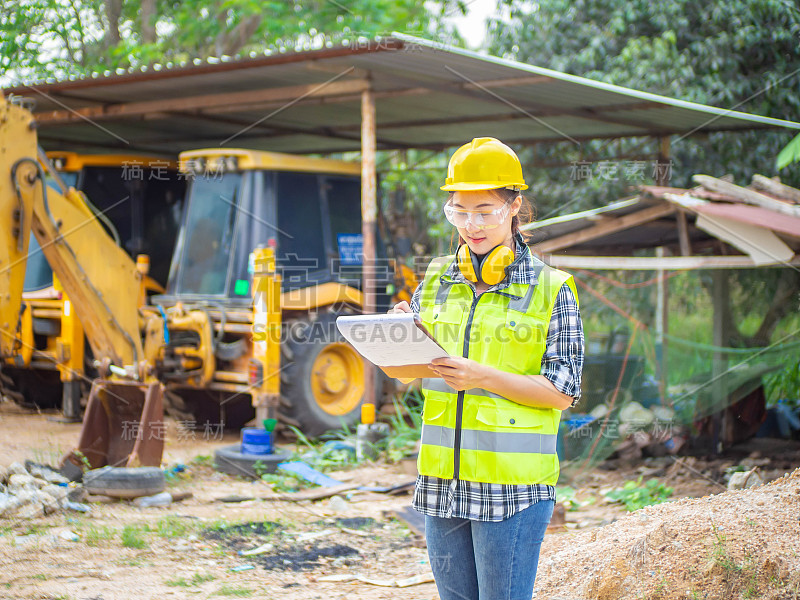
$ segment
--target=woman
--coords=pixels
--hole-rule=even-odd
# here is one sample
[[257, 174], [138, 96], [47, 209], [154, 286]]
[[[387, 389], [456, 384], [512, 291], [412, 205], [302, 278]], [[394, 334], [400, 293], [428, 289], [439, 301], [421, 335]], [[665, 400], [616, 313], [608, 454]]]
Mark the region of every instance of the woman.
[[575, 284], [570, 274], [551, 268], [532, 256], [520, 233], [520, 212], [526, 201], [519, 192], [526, 188], [519, 159], [511, 148], [493, 138], [476, 138], [456, 151], [449, 162], [446, 184], [440, 189], [451, 192], [444, 207], [447, 219], [459, 232], [459, 247], [455, 255], [432, 260], [410, 303], [397, 303], [389, 312], [415, 312], [450, 356], [431, 362], [432, 376], [421, 381], [424, 400], [422, 435], [413, 507], [425, 514], [426, 537], [432, 570], [442, 600], [531, 599], [541, 543], [553, 512], [559, 468], [556, 443], [561, 411], [576, 404], [579, 398], [584, 342]]

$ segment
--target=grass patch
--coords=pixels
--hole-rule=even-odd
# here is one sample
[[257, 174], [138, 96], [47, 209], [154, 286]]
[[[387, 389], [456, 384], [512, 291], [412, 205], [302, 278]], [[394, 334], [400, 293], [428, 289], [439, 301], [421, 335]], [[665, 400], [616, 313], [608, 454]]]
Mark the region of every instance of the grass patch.
[[214, 575], [204, 575], [197, 573], [187, 580], [187, 579], [183, 577], [167, 580], [163, 583], [168, 586], [173, 587], [190, 587], [197, 586], [215, 579]]
[[87, 545], [95, 547], [100, 546], [102, 542], [110, 540], [115, 536], [116, 532], [114, 528], [108, 526], [98, 527], [90, 526], [82, 532], [84, 541]]
[[664, 485], [658, 479], [652, 478], [642, 485], [642, 476], [635, 481], [629, 481], [624, 484], [622, 488], [618, 488], [605, 494], [607, 498], [625, 505], [628, 511], [634, 511], [647, 506], [660, 503], [665, 501], [673, 494], [673, 488]]
[[730, 596], [734, 590], [739, 589], [744, 599], [754, 599], [762, 596], [758, 581], [759, 571], [758, 565], [754, 558], [746, 553], [744, 561], [740, 563], [729, 553], [727, 537], [717, 531], [716, 526], [712, 525], [712, 530], [715, 537], [714, 546], [712, 550], [712, 558], [715, 564], [721, 568], [726, 584], [726, 596]]
[[389, 418], [390, 432], [385, 449], [388, 460], [394, 463], [414, 454], [416, 444], [420, 438], [422, 421], [422, 404], [409, 402], [412, 392], [407, 392], [401, 399], [392, 398], [395, 411]]
[[123, 547], [140, 549], [148, 547], [148, 545], [144, 537], [145, 531], [144, 527], [136, 525], [126, 525], [122, 531], [121, 538]]
[[162, 537], [169, 538], [182, 537], [195, 531], [195, 525], [190, 520], [181, 518], [174, 515], [168, 515], [157, 522], [155, 526], [155, 531]]
[[223, 584], [213, 595], [217, 596], [238, 597], [249, 597], [254, 594], [254, 590], [246, 587], [241, 587], [225, 584]]

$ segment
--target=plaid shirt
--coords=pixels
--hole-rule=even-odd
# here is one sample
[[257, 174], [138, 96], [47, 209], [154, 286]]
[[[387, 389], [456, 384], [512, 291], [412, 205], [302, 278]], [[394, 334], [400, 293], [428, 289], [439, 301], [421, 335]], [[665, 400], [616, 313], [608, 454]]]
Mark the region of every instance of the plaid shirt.
[[[486, 521], [499, 521], [509, 517], [540, 500], [556, 499], [555, 487], [547, 484], [499, 484], [451, 479], [445, 480], [432, 476], [418, 475], [411, 507], [422, 513], [440, 517], [455, 517]], [[553, 383], [559, 391], [574, 398], [571, 407], [576, 406], [581, 394], [581, 377], [584, 359], [584, 340], [579, 308], [570, 287], [565, 283], [557, 294], [549, 327], [540, 373]], [[510, 282], [505, 281], [491, 287], [487, 291], [500, 290], [512, 283], [530, 284], [534, 278], [534, 258], [520, 237], [516, 237], [516, 258], [525, 251], [528, 255], [518, 263], [510, 275]], [[468, 284], [475, 291], [474, 285], [465, 279], [454, 260], [446, 274], [456, 281]], [[419, 313], [422, 281], [414, 292], [410, 305], [413, 312]]]

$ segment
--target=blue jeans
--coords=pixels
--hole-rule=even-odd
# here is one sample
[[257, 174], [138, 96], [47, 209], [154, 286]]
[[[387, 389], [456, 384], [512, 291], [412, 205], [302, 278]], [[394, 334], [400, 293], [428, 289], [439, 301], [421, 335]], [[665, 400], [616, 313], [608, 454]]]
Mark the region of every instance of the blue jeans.
[[429, 559], [441, 600], [531, 600], [541, 545], [554, 508], [553, 500], [541, 500], [504, 520], [495, 522], [425, 516], [425, 530]]

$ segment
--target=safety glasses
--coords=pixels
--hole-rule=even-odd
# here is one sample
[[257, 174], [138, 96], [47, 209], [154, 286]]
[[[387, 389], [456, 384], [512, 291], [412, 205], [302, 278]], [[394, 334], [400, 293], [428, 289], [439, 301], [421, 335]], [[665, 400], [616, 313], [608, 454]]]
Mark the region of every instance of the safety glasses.
[[453, 206], [448, 202], [444, 206], [445, 215], [448, 221], [453, 225], [459, 228], [465, 228], [470, 221], [473, 226], [479, 229], [492, 229], [497, 227], [504, 222], [509, 212], [508, 204], [490, 211], [473, 211], [458, 209]]

